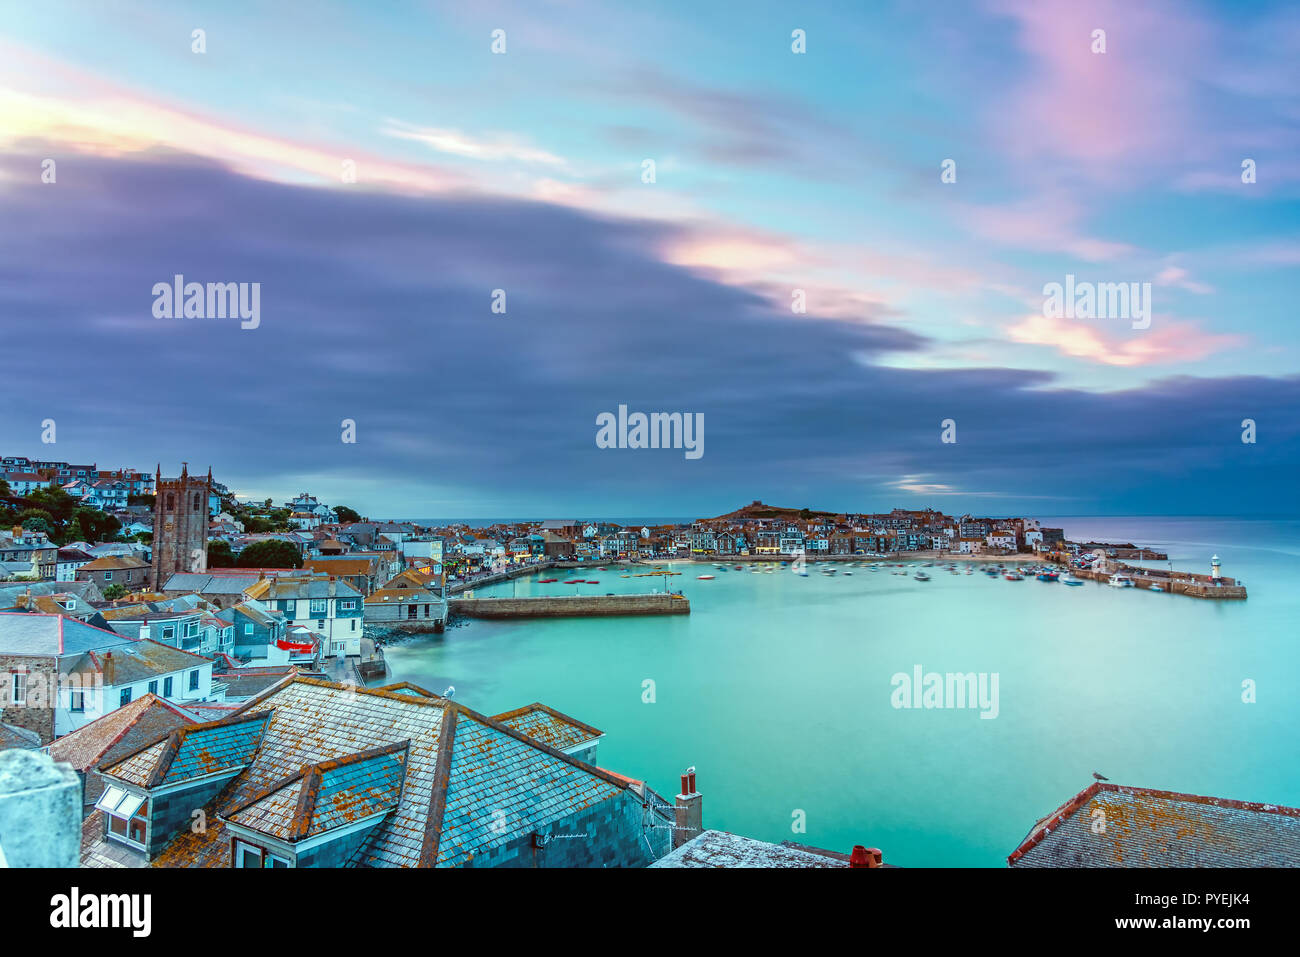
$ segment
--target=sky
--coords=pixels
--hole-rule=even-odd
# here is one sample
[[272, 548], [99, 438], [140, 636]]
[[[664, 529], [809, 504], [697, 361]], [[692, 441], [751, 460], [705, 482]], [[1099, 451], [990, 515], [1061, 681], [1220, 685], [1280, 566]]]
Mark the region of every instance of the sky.
[[[0, 36], [0, 453], [144, 469], [207, 468], [239, 495], [282, 501], [302, 489], [375, 517], [713, 515], [753, 500], [850, 511], [925, 506], [985, 514], [1295, 514], [1300, 369], [1294, 332], [1300, 273], [1300, 8], [1284, 3], [1003, 0], [937, 4], [601, 4], [585, 2], [317, 4], [311, 16], [258, 3], [45, 3], [8, 6]], [[703, 451], [599, 447], [597, 417], [619, 409], [703, 416]], [[159, 316], [157, 284], [258, 283], [258, 320]], [[1053, 312], [1045, 290], [1068, 280], [1149, 287], [1150, 318]]]

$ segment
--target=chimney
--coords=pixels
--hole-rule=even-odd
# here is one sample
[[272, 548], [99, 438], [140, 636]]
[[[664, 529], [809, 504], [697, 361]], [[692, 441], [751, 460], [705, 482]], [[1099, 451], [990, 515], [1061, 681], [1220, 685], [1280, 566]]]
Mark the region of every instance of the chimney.
[[875, 868], [882, 867], [883, 855], [881, 850], [877, 848], [866, 848], [861, 845], [855, 845], [852, 851], [849, 864], [850, 868]]
[[696, 791], [695, 770], [693, 766], [681, 774], [681, 792], [675, 798], [675, 828], [673, 832], [673, 849], [679, 847], [702, 833], [702, 795]]

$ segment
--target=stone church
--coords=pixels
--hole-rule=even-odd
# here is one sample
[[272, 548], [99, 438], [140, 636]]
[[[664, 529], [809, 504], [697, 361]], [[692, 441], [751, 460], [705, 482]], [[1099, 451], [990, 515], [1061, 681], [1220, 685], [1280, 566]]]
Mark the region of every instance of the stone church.
[[152, 546], [152, 586], [157, 590], [162, 590], [171, 576], [177, 573], [206, 571], [206, 548], [209, 518], [208, 499], [212, 483], [211, 468], [206, 478], [188, 475], [187, 463], [183, 463], [182, 473], [178, 479], [163, 479], [158, 466], [155, 485], [154, 530]]

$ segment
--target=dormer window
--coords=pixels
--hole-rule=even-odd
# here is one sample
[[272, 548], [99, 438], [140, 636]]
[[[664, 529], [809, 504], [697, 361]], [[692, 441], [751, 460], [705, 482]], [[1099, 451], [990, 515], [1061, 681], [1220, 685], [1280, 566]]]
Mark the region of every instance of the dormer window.
[[105, 833], [113, 839], [141, 849], [145, 849], [148, 826], [149, 801], [142, 795], [136, 794], [110, 784], [94, 807], [105, 814]]

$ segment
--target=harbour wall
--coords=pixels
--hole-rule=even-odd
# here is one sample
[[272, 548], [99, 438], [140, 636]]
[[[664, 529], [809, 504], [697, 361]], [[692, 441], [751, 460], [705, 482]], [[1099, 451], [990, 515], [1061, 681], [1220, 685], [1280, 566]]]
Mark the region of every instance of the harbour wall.
[[690, 614], [690, 601], [683, 596], [664, 594], [639, 594], [635, 595], [603, 595], [467, 598], [450, 599], [450, 612], [472, 618], [495, 619], [549, 617], [579, 617]]

